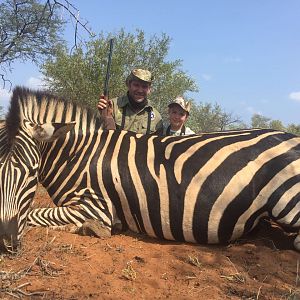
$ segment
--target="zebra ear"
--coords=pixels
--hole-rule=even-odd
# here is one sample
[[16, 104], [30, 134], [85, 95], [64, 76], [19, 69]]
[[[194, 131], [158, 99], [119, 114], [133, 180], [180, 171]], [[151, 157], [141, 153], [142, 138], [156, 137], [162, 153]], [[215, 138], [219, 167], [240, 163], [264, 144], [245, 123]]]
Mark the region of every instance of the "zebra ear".
[[55, 140], [63, 136], [70, 131], [74, 127], [76, 122], [72, 122], [68, 123], [47, 123], [38, 125], [38, 124], [34, 125], [34, 126], [32, 130], [32, 136], [39, 141], [44, 142], [50, 142]]

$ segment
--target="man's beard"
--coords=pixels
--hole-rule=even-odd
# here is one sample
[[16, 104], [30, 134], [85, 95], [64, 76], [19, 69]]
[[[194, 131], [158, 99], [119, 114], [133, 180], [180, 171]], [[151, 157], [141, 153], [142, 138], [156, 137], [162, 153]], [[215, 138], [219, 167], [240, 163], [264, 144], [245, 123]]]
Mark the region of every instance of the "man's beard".
[[148, 101], [146, 97], [142, 99], [140, 100], [142, 101], [137, 101], [132, 98], [129, 94], [128, 92], [128, 97], [130, 105], [131, 106], [133, 110], [138, 111], [144, 108], [148, 103]]

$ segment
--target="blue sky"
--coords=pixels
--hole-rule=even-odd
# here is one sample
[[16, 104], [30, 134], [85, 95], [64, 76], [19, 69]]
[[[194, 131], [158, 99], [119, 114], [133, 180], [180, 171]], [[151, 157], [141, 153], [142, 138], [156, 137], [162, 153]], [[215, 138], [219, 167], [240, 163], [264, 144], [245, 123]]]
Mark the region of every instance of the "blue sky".
[[[142, 1], [132, 0], [128, 1], [120, 0], [110, 1], [88, 0], [70, 0], [80, 10], [80, 17], [89, 22], [90, 27], [96, 34], [102, 31], [105, 33], [116, 32], [123, 28], [128, 32], [134, 32], [137, 28], [143, 30], [148, 36], [165, 33], [172, 39], [170, 46], [169, 55], [169, 60], [182, 59], [182, 69], [186, 72], [195, 80], [199, 87], [199, 92], [191, 95], [196, 101], [218, 103], [227, 112], [239, 116], [245, 122], [249, 124], [253, 113], [259, 113], [272, 119], [279, 119], [286, 125], [291, 123], [300, 124], [300, 0], [254, 0], [250, 1], [236, 0], [212, 0], [208, 1], [194, 0], [179, 1], [163, 0]], [[40, 75], [36, 67], [29, 63], [23, 64], [17, 63], [9, 76], [14, 85], [24, 85], [36, 88], [40, 81]], [[8, 92], [1, 90], [0, 94], [2, 106], [6, 107], [8, 100]], [[72, 43], [72, 37], [70, 27], [66, 32], [66, 38]]]

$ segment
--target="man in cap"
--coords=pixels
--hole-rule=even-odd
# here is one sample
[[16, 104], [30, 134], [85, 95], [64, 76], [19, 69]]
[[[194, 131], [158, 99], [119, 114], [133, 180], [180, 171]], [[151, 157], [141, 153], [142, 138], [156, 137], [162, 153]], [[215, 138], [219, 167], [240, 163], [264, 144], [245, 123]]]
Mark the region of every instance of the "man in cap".
[[164, 135], [171, 136], [169, 135], [178, 136], [195, 134], [195, 132], [190, 129], [191, 128], [185, 126], [185, 124], [189, 116], [190, 111], [191, 107], [191, 103], [187, 101], [185, 101], [183, 97], [178, 97], [172, 101], [168, 106], [168, 110], [169, 122], [168, 124], [164, 124], [162, 129], [157, 133], [160, 135]]
[[[127, 94], [120, 97], [109, 100], [112, 106], [112, 113], [117, 129], [133, 131], [138, 133], [149, 134], [154, 132], [162, 128], [162, 119], [160, 113], [148, 102], [148, 97], [151, 92], [151, 86], [153, 79], [150, 71], [141, 69], [133, 69], [125, 81], [128, 89]], [[101, 110], [106, 108], [109, 103], [101, 95], [97, 107]]]

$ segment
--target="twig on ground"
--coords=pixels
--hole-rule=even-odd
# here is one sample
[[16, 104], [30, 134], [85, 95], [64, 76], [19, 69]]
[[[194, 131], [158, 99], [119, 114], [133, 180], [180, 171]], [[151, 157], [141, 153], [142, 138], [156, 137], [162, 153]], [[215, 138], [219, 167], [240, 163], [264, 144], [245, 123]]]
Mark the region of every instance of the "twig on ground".
[[26, 292], [21, 289], [27, 286], [32, 284], [28, 282], [23, 284], [22, 284], [14, 288], [8, 288], [0, 289], [1, 292], [4, 292], [9, 295], [16, 298], [21, 299], [22, 296], [42, 296], [42, 298], [45, 294], [46, 293], [42, 291], [40, 292]]
[[297, 264], [296, 277], [296, 283], [295, 281], [296, 288], [298, 286], [299, 276], [299, 260], [297, 260]]
[[189, 254], [187, 261], [188, 263], [199, 268], [203, 267], [202, 266], [201, 261], [200, 263], [198, 257], [194, 256], [190, 256]]
[[256, 300], [258, 300], [260, 295], [260, 293], [262, 286], [260, 286], [257, 293], [256, 298]]
[[238, 272], [237, 268], [235, 266], [232, 261], [231, 261], [229, 257], [226, 257], [229, 261], [235, 270], [235, 273], [233, 274], [227, 275], [229, 276], [225, 275], [221, 275], [220, 277], [223, 278], [228, 279], [226, 280], [233, 281], [239, 283], [245, 283], [246, 281], [246, 280], [242, 273]]

